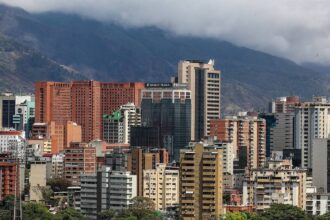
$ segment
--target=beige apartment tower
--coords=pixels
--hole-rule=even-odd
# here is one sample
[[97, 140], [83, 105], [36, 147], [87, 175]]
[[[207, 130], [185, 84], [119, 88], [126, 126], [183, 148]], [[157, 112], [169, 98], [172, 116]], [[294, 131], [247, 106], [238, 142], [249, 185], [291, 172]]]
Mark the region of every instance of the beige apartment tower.
[[144, 182], [143, 183], [143, 196], [151, 199], [155, 204], [156, 210], [164, 211], [168, 208], [173, 207], [177, 207], [179, 204], [179, 167], [163, 164], [157, 164], [155, 169], [144, 170], [143, 173]]
[[209, 136], [210, 132], [210, 120], [220, 118], [221, 96], [221, 72], [214, 69], [214, 60], [211, 60], [207, 63], [201, 61], [191, 60], [185, 60], [179, 62], [178, 67], [178, 82], [188, 84], [188, 89], [191, 90], [191, 100], [192, 104], [191, 119], [191, 139], [197, 141], [201, 140], [204, 136]]
[[204, 219], [218, 219], [223, 211], [223, 180], [222, 173], [223, 175], [222, 162], [222, 149], [217, 148], [217, 146], [205, 146], [202, 144], [197, 144], [189, 148], [181, 150], [180, 159], [180, 213], [184, 220], [191, 219], [201, 220]]

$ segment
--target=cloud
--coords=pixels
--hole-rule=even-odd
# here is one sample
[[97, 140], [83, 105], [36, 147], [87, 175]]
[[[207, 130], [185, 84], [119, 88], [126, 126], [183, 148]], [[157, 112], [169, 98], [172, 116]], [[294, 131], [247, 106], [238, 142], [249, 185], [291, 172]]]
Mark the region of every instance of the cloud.
[[128, 26], [155, 26], [180, 35], [189, 35], [201, 37], [210, 37], [229, 41], [238, 45], [243, 46], [288, 58], [297, 62], [314, 62], [324, 64], [330, 64], [330, 1], [325, 0], [201, 0], [77, 0], [0, 0], [2, 2], [14, 6], [21, 7], [31, 12], [59, 11], [78, 14], [102, 21], [112, 21]]

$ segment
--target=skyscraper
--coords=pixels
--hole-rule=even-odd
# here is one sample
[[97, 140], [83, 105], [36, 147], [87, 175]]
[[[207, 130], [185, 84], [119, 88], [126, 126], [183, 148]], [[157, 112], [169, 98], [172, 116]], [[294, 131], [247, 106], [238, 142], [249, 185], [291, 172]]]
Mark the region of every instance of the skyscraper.
[[307, 168], [312, 168], [313, 146], [313, 139], [324, 138], [328, 138], [330, 134], [330, 102], [327, 101], [325, 97], [315, 97], [312, 102], [305, 102], [301, 104], [295, 108], [295, 122], [294, 126], [295, 132], [295, 149], [301, 149], [302, 153], [301, 152], [302, 162], [302, 167]]
[[16, 105], [22, 104], [23, 102], [27, 101], [31, 102], [32, 98], [31, 96], [18, 96], [11, 93], [4, 93], [0, 95], [0, 128], [14, 128], [15, 126], [13, 119], [13, 117], [15, 114]]
[[191, 90], [191, 101], [192, 105], [191, 116], [191, 136], [192, 140], [200, 141], [204, 136], [209, 136], [210, 132], [210, 119], [219, 119], [221, 114], [220, 115], [221, 101], [221, 82], [220, 71], [214, 69], [214, 60], [211, 60], [207, 63], [202, 61], [192, 60], [185, 60], [179, 62], [178, 67], [178, 83], [188, 83], [188, 89]]
[[191, 92], [184, 87], [186, 86], [178, 86], [169, 84], [165, 86], [156, 84], [147, 84], [146, 89], [142, 90], [141, 113], [141, 121], [142, 125], [152, 127], [159, 128], [160, 134], [161, 146], [166, 147], [170, 154], [171, 158], [178, 161], [180, 148], [182, 148], [188, 144], [191, 139]]
[[180, 159], [180, 213], [183, 219], [194, 219], [198, 220], [207, 219], [217, 219], [223, 211], [223, 188], [222, 177], [223, 173], [222, 164], [222, 149], [217, 148], [217, 146], [205, 146], [202, 144], [197, 144], [189, 148], [181, 150]]

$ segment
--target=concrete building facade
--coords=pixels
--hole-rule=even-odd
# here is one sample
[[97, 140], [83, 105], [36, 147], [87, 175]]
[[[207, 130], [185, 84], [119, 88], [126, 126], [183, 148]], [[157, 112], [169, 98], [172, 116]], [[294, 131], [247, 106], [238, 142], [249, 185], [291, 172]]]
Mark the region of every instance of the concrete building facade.
[[211, 128], [210, 135], [220, 141], [225, 142], [231, 142], [234, 148], [233, 153], [234, 151], [235, 158], [239, 158], [239, 155], [245, 155], [246, 161], [242, 166], [250, 168], [254, 168], [261, 167], [265, 164], [266, 142], [266, 123], [264, 119], [260, 119], [256, 117], [247, 116], [243, 113], [239, 113], [241, 114], [237, 116], [229, 116], [223, 119], [211, 120], [210, 124]]
[[269, 208], [272, 203], [277, 203], [293, 205], [305, 210], [306, 200], [306, 170], [302, 169], [293, 169], [291, 160], [283, 160], [281, 161], [269, 160], [265, 168], [250, 169], [247, 174], [243, 183], [243, 205], [252, 205], [256, 206], [256, 210], [263, 210]]

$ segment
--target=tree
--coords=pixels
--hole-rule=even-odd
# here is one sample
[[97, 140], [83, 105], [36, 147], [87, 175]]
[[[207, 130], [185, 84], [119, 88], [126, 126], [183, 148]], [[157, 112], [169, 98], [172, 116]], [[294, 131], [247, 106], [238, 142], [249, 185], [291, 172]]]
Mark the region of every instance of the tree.
[[8, 196], [7, 196], [1, 201], [0, 206], [0, 219], [3, 220], [11, 220], [12, 218], [13, 211], [14, 205], [14, 199], [15, 199], [14, 195], [10, 195]]
[[108, 209], [102, 212], [98, 213], [98, 219], [103, 220], [110, 220], [114, 218], [116, 216], [117, 212], [116, 210], [112, 209]]
[[71, 186], [71, 185], [70, 181], [67, 180], [63, 178], [61, 178], [55, 177], [57, 178], [52, 178], [47, 180], [47, 185], [49, 185], [51, 189], [55, 192], [57, 192], [66, 191], [69, 186]]
[[330, 218], [330, 212], [328, 212], [324, 214], [316, 217], [315, 219], [318, 220], [329, 220]]
[[155, 206], [154, 202], [150, 199], [145, 197], [136, 197], [132, 199], [132, 203], [129, 209], [133, 214], [133, 215], [137, 217], [138, 220], [139, 220], [149, 215], [155, 211]]
[[52, 220], [53, 216], [48, 210], [45, 206], [39, 203], [28, 202], [23, 204], [23, 219], [36, 220]]
[[225, 214], [223, 218], [221, 219], [230, 220], [247, 220], [249, 219], [247, 214], [242, 212], [233, 212], [235, 213], [230, 212], [226, 214]]
[[87, 220], [87, 216], [86, 218], [83, 214], [76, 210], [72, 208], [67, 208], [55, 214], [54, 218], [52, 219], [57, 220]]
[[270, 208], [261, 213], [257, 214], [257, 215], [252, 217], [252, 220], [307, 220], [308, 218], [305, 212], [299, 208], [295, 206], [282, 204], [272, 204]]

